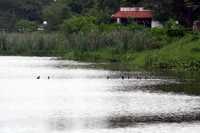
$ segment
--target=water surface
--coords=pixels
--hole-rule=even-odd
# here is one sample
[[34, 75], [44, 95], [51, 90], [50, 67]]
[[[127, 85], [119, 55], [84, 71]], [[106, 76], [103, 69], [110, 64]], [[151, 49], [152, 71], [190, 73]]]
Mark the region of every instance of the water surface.
[[[150, 76], [146, 74], [142, 76], [140, 72], [125, 72], [106, 70], [93, 68], [93, 63], [83, 63], [72, 61], [57, 60], [49, 57], [0, 57], [0, 109], [0, 133], [58, 133], [62, 132], [79, 133], [155, 133], [198, 133], [200, 129], [200, 97], [196, 96], [191, 96], [184, 94], [168, 93], [154, 90], [150, 86], [173, 84], [181, 84], [176, 79], [154, 76]], [[36, 77], [40, 75], [41, 79], [37, 80]], [[121, 76], [125, 77], [124, 81]]]

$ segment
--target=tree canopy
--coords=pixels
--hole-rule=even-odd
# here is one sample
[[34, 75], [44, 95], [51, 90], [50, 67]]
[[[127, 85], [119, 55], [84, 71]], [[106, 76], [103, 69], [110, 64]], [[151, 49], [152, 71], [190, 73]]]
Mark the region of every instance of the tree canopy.
[[200, 4], [199, 0], [0, 0], [0, 29], [11, 29], [15, 28], [16, 22], [22, 20], [33, 21], [39, 23], [43, 21], [48, 21], [50, 30], [55, 30], [59, 28], [67, 19], [71, 19], [71, 17], [80, 16], [91, 16], [97, 18], [97, 23], [110, 23], [110, 16], [121, 6], [143, 6], [154, 11], [154, 15], [155, 19], [162, 21], [160, 22], [165, 22], [171, 19], [178, 20], [182, 25], [187, 26], [191, 26], [194, 20], [200, 19]]

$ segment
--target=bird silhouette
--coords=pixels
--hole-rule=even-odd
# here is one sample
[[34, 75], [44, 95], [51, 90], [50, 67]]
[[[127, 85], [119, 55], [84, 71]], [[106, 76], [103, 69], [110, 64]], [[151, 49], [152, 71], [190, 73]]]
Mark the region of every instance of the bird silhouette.
[[137, 79], [142, 79], [142, 77], [138, 75], [137, 74]]
[[40, 76], [38, 76], [37, 79], [40, 79]]

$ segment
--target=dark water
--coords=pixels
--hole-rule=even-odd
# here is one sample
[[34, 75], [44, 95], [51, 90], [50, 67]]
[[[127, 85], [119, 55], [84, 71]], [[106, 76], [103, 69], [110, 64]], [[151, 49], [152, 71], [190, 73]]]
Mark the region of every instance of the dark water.
[[[200, 129], [200, 97], [185, 94], [162, 90], [163, 86], [179, 88], [182, 83], [172, 76], [153, 75], [148, 73], [134, 72], [124, 72], [98, 69], [91, 67], [95, 64], [86, 63], [82, 63], [71, 61], [56, 60], [53, 58], [29, 57], [0, 57], [0, 81], [1, 85], [0, 90], [0, 133], [58, 133], [62, 132], [79, 133], [159, 133], [199, 133]], [[40, 75], [41, 79], [37, 80], [36, 77]], [[123, 80], [123, 75], [125, 79]]]

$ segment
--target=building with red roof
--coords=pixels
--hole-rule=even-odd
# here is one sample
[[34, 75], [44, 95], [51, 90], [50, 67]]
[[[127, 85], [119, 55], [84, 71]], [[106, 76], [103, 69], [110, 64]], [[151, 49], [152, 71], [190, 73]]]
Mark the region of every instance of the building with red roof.
[[119, 11], [117, 11], [114, 15], [113, 13], [112, 18], [115, 22], [125, 24], [132, 22], [136, 22], [135, 23], [144, 25], [146, 27], [151, 27], [153, 17], [153, 13], [152, 10], [147, 10], [142, 7], [121, 7]]

